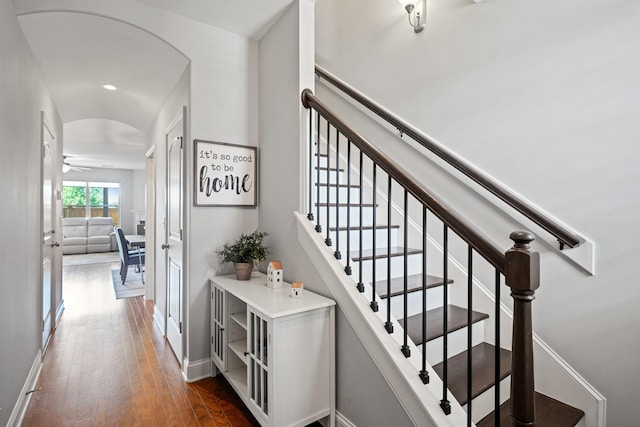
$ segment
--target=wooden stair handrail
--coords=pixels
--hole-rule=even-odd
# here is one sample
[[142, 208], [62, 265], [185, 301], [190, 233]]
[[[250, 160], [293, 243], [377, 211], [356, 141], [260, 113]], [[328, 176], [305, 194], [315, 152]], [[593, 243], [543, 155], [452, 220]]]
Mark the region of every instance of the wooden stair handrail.
[[315, 69], [316, 75], [324, 79], [396, 128], [403, 134], [407, 135], [433, 153], [512, 207], [558, 239], [561, 246], [565, 245], [571, 248], [576, 247], [585, 242], [584, 238], [578, 235], [526, 201], [497, 183], [490, 177], [457, 155], [433, 140], [411, 125], [325, 70], [316, 64]]
[[476, 230], [465, 220], [457, 215], [443, 202], [428, 193], [419, 185], [400, 167], [375, 147], [356, 131], [338, 117], [321, 101], [316, 97], [310, 89], [303, 89], [301, 97], [303, 105], [307, 108], [312, 108], [319, 112], [324, 118], [336, 128], [373, 161], [387, 173], [392, 176], [395, 180], [421, 203], [426, 206], [442, 221], [446, 224], [504, 275], [505, 257], [503, 252], [490, 242], [488, 238]]
[[[539, 287], [540, 269], [538, 253], [530, 251], [530, 243], [535, 239], [531, 233], [524, 231], [512, 232], [510, 236], [515, 245], [504, 254], [482, 234], [454, 212], [445, 204], [430, 194], [419, 185], [398, 165], [382, 153], [355, 130], [343, 121], [309, 89], [303, 89], [301, 99], [305, 108], [312, 108], [343, 135], [378, 166], [443, 222], [499, 272], [504, 275], [514, 301], [513, 306], [513, 327], [511, 371], [511, 417], [512, 425], [518, 427], [535, 427], [535, 400], [531, 304], [534, 298], [535, 290]], [[499, 342], [496, 337], [496, 346], [499, 352]], [[498, 297], [497, 306], [501, 303]]]

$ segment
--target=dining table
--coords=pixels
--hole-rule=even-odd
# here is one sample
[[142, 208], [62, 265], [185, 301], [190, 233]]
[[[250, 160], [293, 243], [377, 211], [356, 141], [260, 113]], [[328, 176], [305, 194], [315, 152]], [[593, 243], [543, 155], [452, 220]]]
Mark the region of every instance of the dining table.
[[139, 263], [138, 267], [140, 270], [141, 277], [142, 279], [142, 283], [145, 283], [144, 277], [144, 273], [142, 259], [142, 253], [141, 249], [145, 248], [145, 235], [124, 235], [128, 245], [130, 246], [132, 250], [137, 250], [138, 254]]

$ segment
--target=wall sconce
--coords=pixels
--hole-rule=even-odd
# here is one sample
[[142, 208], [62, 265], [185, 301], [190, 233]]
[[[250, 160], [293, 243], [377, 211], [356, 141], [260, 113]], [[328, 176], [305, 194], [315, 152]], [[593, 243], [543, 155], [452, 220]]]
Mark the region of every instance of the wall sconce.
[[399, 2], [404, 8], [408, 15], [409, 23], [413, 28], [415, 33], [421, 32], [424, 28], [426, 20], [426, 0], [399, 0]]

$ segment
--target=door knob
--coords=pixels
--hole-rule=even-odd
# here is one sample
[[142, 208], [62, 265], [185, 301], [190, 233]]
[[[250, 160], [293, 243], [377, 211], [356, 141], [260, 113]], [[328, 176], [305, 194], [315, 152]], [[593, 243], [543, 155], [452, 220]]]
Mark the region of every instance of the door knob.
[[169, 247], [169, 245], [167, 244], [162, 244], [161, 247], [163, 249], [168, 249]]
[[51, 244], [51, 247], [59, 247], [60, 245], [60, 243], [59, 242], [55, 242]]

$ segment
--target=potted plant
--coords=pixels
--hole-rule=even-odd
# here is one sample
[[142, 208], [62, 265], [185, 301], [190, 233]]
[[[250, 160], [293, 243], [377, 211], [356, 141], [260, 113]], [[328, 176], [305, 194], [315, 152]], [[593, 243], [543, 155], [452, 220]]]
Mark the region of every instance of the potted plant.
[[249, 280], [252, 272], [253, 265], [266, 259], [268, 252], [267, 248], [263, 245], [263, 240], [268, 234], [268, 233], [257, 230], [250, 234], [241, 234], [239, 238], [232, 244], [225, 244], [222, 249], [217, 252], [224, 262], [233, 262], [237, 280]]

